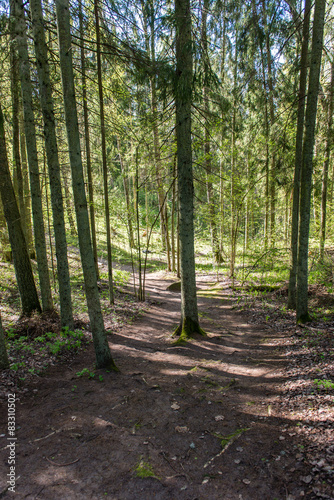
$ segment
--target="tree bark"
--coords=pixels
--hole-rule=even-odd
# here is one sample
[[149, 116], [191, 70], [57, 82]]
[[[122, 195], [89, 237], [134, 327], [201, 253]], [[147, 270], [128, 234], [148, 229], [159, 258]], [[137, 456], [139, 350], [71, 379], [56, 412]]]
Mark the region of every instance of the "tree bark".
[[121, 151], [121, 148], [119, 136], [117, 134], [116, 138], [118, 155], [121, 169], [121, 173], [123, 181], [123, 185], [126, 203], [127, 211], [128, 234], [129, 238], [129, 245], [131, 249], [135, 247], [133, 226], [132, 224], [131, 203], [129, 189], [129, 182], [127, 177], [124, 163]]
[[99, 105], [100, 109], [100, 125], [101, 141], [102, 157], [103, 177], [104, 193], [105, 215], [107, 246], [108, 275], [109, 289], [109, 300], [110, 304], [114, 303], [113, 281], [112, 266], [111, 232], [110, 227], [109, 193], [108, 182], [107, 153], [106, 155], [106, 138], [105, 123], [104, 106], [103, 95], [102, 74], [101, 51], [99, 16], [99, 4], [98, 0], [94, 0], [95, 27], [96, 31], [97, 68], [98, 76]]
[[325, 149], [325, 157], [323, 165], [322, 187], [321, 204], [321, 218], [320, 241], [320, 259], [322, 262], [324, 258], [324, 254], [326, 235], [327, 204], [328, 179], [328, 175], [331, 151], [332, 143], [333, 141], [332, 136], [333, 132], [332, 128], [333, 124], [333, 112], [334, 104], [333, 100], [334, 78], [334, 61], [331, 61], [331, 78], [329, 90], [328, 103], [328, 110], [327, 129]]
[[[160, 219], [161, 239], [163, 250], [166, 250], [166, 258], [167, 270], [171, 272], [171, 248], [169, 234], [166, 197], [164, 193], [162, 163], [160, 149], [160, 139], [158, 123], [158, 117], [157, 94], [155, 68], [156, 63], [155, 50], [156, 43], [155, 30], [155, 19], [154, 2], [149, 0], [149, 19], [147, 19], [146, 11], [144, 2], [142, 2], [142, 8], [144, 20], [144, 31], [146, 39], [146, 47], [151, 59], [152, 67], [152, 75], [150, 78], [151, 102], [153, 144], [154, 160], [158, 199]], [[150, 28], [150, 38], [148, 32], [148, 23]]]
[[181, 322], [174, 334], [180, 335], [178, 342], [182, 342], [196, 333], [205, 334], [199, 325], [196, 290], [194, 243], [193, 199], [194, 193], [192, 163], [191, 132], [191, 114], [193, 67], [191, 25], [191, 15], [190, 0], [175, 0], [176, 38], [176, 74], [175, 89], [176, 111], [177, 156], [178, 166], [178, 184], [180, 219], [179, 231], [180, 239], [181, 299]]
[[77, 231], [75, 223], [72, 202], [73, 197], [69, 187], [68, 178], [68, 174], [70, 177], [70, 171], [63, 164], [63, 168], [61, 170], [61, 175], [62, 183], [64, 190], [65, 205], [66, 209], [67, 217], [70, 228], [70, 232], [72, 236], [77, 237]]
[[41, 309], [34, 280], [32, 269], [22, 228], [19, 210], [17, 204], [9, 170], [6, 147], [3, 116], [2, 111], [0, 106], [0, 193], [8, 229], [10, 243], [12, 251], [14, 263], [16, 278], [21, 299], [22, 311], [24, 315], [29, 315], [36, 310], [40, 313]]
[[86, 75], [86, 67], [84, 45], [84, 27], [83, 22], [82, 1], [79, 0], [79, 13], [80, 35], [80, 48], [81, 70], [82, 74], [81, 78], [82, 86], [82, 97], [84, 120], [84, 130], [86, 154], [86, 162], [88, 182], [88, 196], [90, 219], [91, 234], [94, 258], [97, 279], [99, 279], [99, 273], [97, 247], [96, 228], [95, 216], [94, 193], [92, 172], [91, 159], [90, 136], [88, 114], [87, 92]]
[[19, 120], [20, 134], [20, 150], [21, 164], [23, 180], [23, 192], [24, 214], [24, 220], [21, 213], [21, 218], [23, 221], [23, 229], [25, 236], [29, 254], [31, 258], [35, 259], [36, 257], [34, 246], [33, 237], [32, 227], [31, 212], [31, 200], [29, 182], [29, 172], [27, 158], [26, 147], [26, 143], [24, 129], [24, 120], [23, 116], [22, 101], [20, 104], [20, 116]]
[[[267, 77], [268, 89], [269, 113], [270, 117], [269, 136], [272, 136], [272, 128], [275, 122], [274, 91], [272, 61], [270, 42], [270, 35], [267, 20], [266, 0], [262, 0], [263, 14], [263, 21], [265, 33], [265, 37], [267, 60], [267, 67], [268, 79]], [[271, 247], [275, 247], [276, 229], [276, 163], [275, 152], [271, 151], [270, 159], [269, 180], [270, 204], [270, 241]], [[274, 143], [274, 138], [271, 137], [272, 141], [270, 142]]]
[[296, 285], [297, 275], [298, 253], [299, 214], [300, 192], [300, 176], [303, 154], [303, 136], [304, 126], [305, 104], [307, 77], [307, 62], [309, 38], [309, 28], [310, 20], [311, 0], [305, 0], [302, 45], [300, 61], [300, 74], [298, 100], [297, 123], [295, 150], [295, 165], [293, 191], [293, 202], [291, 226], [291, 263], [289, 279], [288, 298], [288, 309], [296, 309]]
[[296, 318], [297, 322], [306, 322], [310, 320], [310, 316], [308, 310], [308, 252], [310, 215], [312, 184], [313, 162], [313, 155], [317, 109], [319, 86], [319, 81], [323, 42], [324, 20], [326, 4], [326, 0], [315, 0], [315, 6], [313, 26], [312, 46], [308, 93], [305, 120], [305, 129], [303, 145], [303, 160], [301, 172], [300, 211], [299, 243], [298, 258], [297, 283], [297, 309]]
[[9, 361], [8, 359], [6, 346], [4, 334], [2, 325], [1, 314], [0, 315], [0, 370], [8, 369], [9, 367]]
[[208, 71], [209, 59], [207, 39], [207, 17], [209, 6], [209, 0], [203, 0], [202, 16], [201, 37], [203, 54], [204, 68], [204, 83], [203, 94], [205, 118], [204, 133], [204, 151], [205, 157], [204, 161], [206, 176], [207, 198], [210, 222], [212, 246], [213, 261], [217, 263], [221, 263], [221, 259], [216, 220], [216, 213], [213, 195], [212, 173], [211, 150], [209, 124], [209, 106], [208, 83]]
[[72, 176], [72, 181], [81, 259], [83, 270], [88, 310], [93, 337], [97, 368], [106, 368], [117, 370], [112, 358], [105, 330], [99, 297], [93, 252], [91, 240], [87, 204], [81, 155], [78, 119], [77, 113], [72, 60], [69, 4], [67, 0], [56, 0], [56, 6], [60, 63], [62, 79], [64, 107]]
[[43, 17], [41, 0], [30, 0], [30, 7], [33, 24], [33, 32], [37, 65], [40, 98], [44, 124], [44, 132], [51, 196], [56, 253], [60, 303], [61, 321], [62, 327], [66, 326], [72, 330], [74, 326], [72, 309], [71, 290], [67, 251], [66, 233], [60, 172], [53, 102], [51, 89], [50, 72], [49, 68], [43, 23]]
[[17, 196], [20, 213], [23, 221], [25, 217], [24, 209], [23, 180], [21, 163], [20, 146], [19, 110], [20, 92], [19, 67], [19, 62], [17, 53], [14, 12], [14, 5], [11, 1], [11, 10], [10, 14], [12, 21], [10, 24], [10, 53], [11, 85], [12, 108], [13, 136], [12, 145], [13, 143], [13, 167], [14, 189]]
[[53, 309], [45, 238], [44, 222], [41, 191], [40, 187], [39, 170], [36, 137], [34, 114], [33, 110], [32, 89], [26, 31], [26, 27], [23, 4], [22, 0], [14, 0], [15, 20], [15, 27], [17, 44], [20, 64], [20, 70], [21, 86], [24, 115], [25, 132], [29, 169], [33, 217], [33, 221], [35, 244], [42, 301], [42, 306], [44, 311]]

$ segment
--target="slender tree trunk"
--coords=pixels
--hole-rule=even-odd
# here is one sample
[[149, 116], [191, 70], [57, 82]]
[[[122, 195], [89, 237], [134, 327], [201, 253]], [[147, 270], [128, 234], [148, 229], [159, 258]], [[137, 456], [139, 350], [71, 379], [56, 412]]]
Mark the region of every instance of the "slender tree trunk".
[[[157, 187], [158, 201], [159, 207], [162, 248], [166, 250], [167, 270], [171, 272], [171, 253], [168, 226], [167, 203], [166, 203], [163, 183], [162, 172], [163, 167], [162, 165], [160, 149], [160, 142], [158, 122], [158, 116], [156, 80], [155, 74], [153, 74], [150, 79], [151, 99], [152, 124], [155, 173]], [[150, 14], [149, 18], [150, 34], [150, 43], [147, 31], [147, 22], [146, 17], [144, 15], [145, 23], [144, 31], [146, 31], [147, 49], [150, 54], [154, 73], [156, 64], [155, 51], [156, 38], [155, 35], [155, 19], [154, 2], [149, 1]]]
[[9, 367], [9, 362], [7, 354], [6, 344], [2, 325], [1, 314], [0, 315], [0, 370], [8, 369]]
[[289, 279], [288, 298], [288, 309], [296, 309], [296, 288], [297, 274], [298, 252], [299, 215], [300, 191], [300, 175], [303, 157], [303, 138], [304, 126], [305, 104], [307, 77], [307, 62], [309, 38], [309, 28], [310, 20], [311, 0], [305, 0], [304, 13], [303, 32], [302, 45], [300, 61], [300, 73], [298, 99], [297, 124], [295, 151], [295, 163], [293, 193], [293, 202], [291, 226], [291, 263]]
[[172, 263], [172, 272], [176, 272], [175, 246], [175, 215], [177, 203], [176, 198], [176, 156], [174, 156], [173, 167], [173, 178], [174, 180], [172, 194], [172, 203], [171, 224], [171, 243]]
[[98, 291], [93, 251], [91, 241], [88, 212], [81, 155], [79, 131], [76, 103], [72, 59], [69, 5], [68, 0], [56, 0], [56, 4], [59, 50], [66, 124], [72, 174], [72, 181], [78, 231], [80, 252], [83, 271], [88, 309], [95, 350], [97, 368], [117, 369], [112, 358], [104, 326]]
[[181, 278], [180, 254], [180, 203], [178, 185], [176, 185], [177, 192], [176, 193], [177, 213], [177, 229], [176, 233], [177, 237], [177, 246], [176, 250], [177, 254], [177, 278]]
[[47, 218], [47, 228], [49, 243], [50, 254], [51, 268], [52, 268], [53, 286], [54, 292], [57, 292], [57, 288], [56, 277], [54, 262], [54, 255], [52, 237], [51, 223], [50, 212], [49, 202], [48, 185], [47, 166], [46, 153], [47, 152], [43, 151], [43, 170], [45, 186], [45, 198]]
[[11, 14], [12, 21], [10, 24], [10, 58], [11, 80], [12, 113], [13, 133], [13, 138], [12, 142], [13, 146], [13, 162], [14, 170], [13, 168], [14, 188], [17, 196], [22, 222], [25, 218], [25, 210], [23, 188], [23, 180], [21, 164], [20, 147], [20, 130], [19, 126], [20, 90], [19, 67], [19, 62], [17, 53], [14, 12], [14, 5], [11, 1]]
[[88, 114], [87, 89], [86, 76], [86, 66], [84, 44], [84, 27], [83, 22], [82, 1], [79, 0], [79, 12], [80, 34], [80, 47], [81, 69], [82, 97], [84, 120], [84, 129], [86, 153], [86, 160], [88, 183], [88, 196], [90, 220], [91, 233], [94, 257], [95, 267], [97, 278], [99, 280], [99, 273], [97, 247], [96, 228], [95, 216], [94, 193], [92, 172], [91, 159], [90, 136]]
[[236, 111], [237, 107], [236, 96], [237, 84], [238, 62], [237, 46], [235, 48], [235, 54], [233, 75], [234, 91], [233, 109], [231, 147], [231, 235], [230, 233], [231, 241], [230, 273], [230, 275], [234, 281], [235, 274], [235, 262], [236, 256], [237, 234], [238, 217], [236, 205], [236, 163], [237, 153], [235, 144], [236, 142]]
[[4, 127], [3, 116], [2, 111], [0, 106], [0, 193], [8, 229], [10, 243], [12, 251], [16, 276], [22, 307], [22, 311], [24, 315], [29, 315], [36, 310], [40, 313], [41, 309], [34, 280], [32, 269], [22, 228], [20, 216], [10, 175], [7, 156]]
[[289, 226], [290, 228], [289, 221], [289, 194], [290, 190], [288, 189], [286, 189], [285, 196], [285, 220], [284, 243], [285, 247], [289, 246], [288, 245], [289, 237]]
[[265, 128], [266, 148], [265, 171], [265, 211], [264, 234], [264, 246], [266, 250], [268, 247], [269, 237], [270, 205], [270, 181], [269, 158], [269, 150], [270, 132], [268, 110], [268, 101], [266, 89], [267, 84], [266, 81], [266, 74], [265, 69], [263, 49], [262, 50], [262, 44], [260, 45], [261, 53], [261, 61], [263, 81], [264, 95], [265, 103], [264, 110]]
[[22, 101], [21, 103], [20, 116], [19, 120], [20, 132], [20, 150], [21, 162], [23, 181], [23, 193], [24, 215], [24, 220], [21, 215], [23, 222], [23, 229], [30, 257], [35, 259], [36, 257], [33, 240], [32, 224], [31, 217], [31, 200], [29, 182], [29, 174], [26, 150], [26, 143], [24, 129], [24, 120], [23, 116]]
[[[272, 58], [270, 44], [270, 35], [267, 20], [266, 0], [262, 0], [263, 18], [265, 37], [267, 61], [267, 72], [268, 76], [267, 80], [268, 86], [268, 97], [270, 118], [269, 137], [272, 133], [272, 128], [275, 122], [274, 99], [274, 91], [272, 69]], [[269, 185], [270, 201], [270, 241], [271, 247], [275, 247], [276, 219], [276, 162], [275, 153], [273, 150], [270, 155]], [[272, 138], [272, 142], [274, 142], [274, 138]]]
[[125, 196], [127, 211], [127, 217], [129, 237], [129, 242], [130, 248], [135, 248], [133, 229], [131, 213], [131, 204], [128, 179], [126, 175], [125, 167], [122, 156], [121, 151], [119, 136], [116, 136], [118, 153], [123, 181], [123, 184]]
[[309, 233], [313, 164], [313, 154], [319, 85], [319, 81], [323, 42], [324, 19], [326, 4], [326, 0], [315, 0], [315, 6], [313, 28], [311, 60], [309, 78], [308, 94], [305, 118], [305, 131], [303, 145], [303, 160], [301, 174], [300, 209], [299, 243], [298, 260], [297, 283], [297, 309], [296, 318], [297, 322], [306, 322], [310, 320], [308, 309], [308, 255]]
[[203, 0], [202, 16], [201, 37], [203, 54], [204, 70], [204, 84], [203, 93], [205, 117], [204, 136], [204, 148], [205, 160], [204, 160], [206, 176], [207, 197], [210, 221], [212, 246], [213, 260], [217, 263], [221, 262], [220, 250], [218, 236], [216, 220], [216, 213], [213, 194], [212, 174], [211, 150], [209, 124], [209, 106], [208, 83], [208, 75], [209, 57], [207, 43], [207, 17], [209, 6], [209, 0]]
[[146, 245], [148, 250], [149, 242], [150, 225], [149, 222], [149, 211], [148, 188], [148, 180], [147, 170], [145, 169], [145, 212], [146, 232]]
[[236, 213], [235, 184], [235, 158], [236, 154], [235, 149], [235, 120], [236, 116], [235, 105], [237, 103], [234, 103], [233, 117], [232, 122], [232, 128], [231, 151], [231, 229], [230, 233], [231, 243], [230, 268], [230, 276], [233, 280], [235, 276], [235, 269], [236, 247]]
[[333, 142], [332, 137], [333, 132], [332, 128], [333, 124], [333, 100], [334, 78], [334, 61], [331, 61], [331, 79], [330, 83], [328, 101], [328, 112], [327, 131], [325, 149], [325, 157], [323, 165], [322, 187], [321, 206], [321, 218], [320, 241], [320, 260], [323, 261], [324, 257], [324, 252], [326, 236], [327, 201], [328, 179], [328, 175], [332, 142]]
[[47, 57], [47, 49], [44, 32], [41, 0], [30, 0], [30, 6], [33, 25], [33, 29], [39, 86], [39, 92], [44, 124], [44, 134], [50, 185], [55, 241], [59, 290], [61, 321], [62, 327], [66, 326], [72, 330], [74, 326], [72, 309], [71, 290], [67, 251], [66, 233], [61, 182], [60, 169], [53, 103], [51, 88], [50, 73]]
[[[225, 229], [225, 222], [224, 199], [224, 168], [222, 159], [220, 159], [219, 172], [220, 177], [219, 196], [219, 204], [220, 208], [219, 212], [220, 218], [220, 239], [219, 252], [221, 260], [223, 261], [222, 255], [223, 253], [223, 241]], [[223, 0], [221, 19], [221, 30], [222, 34], [221, 39], [221, 51], [220, 49], [221, 57], [220, 69], [221, 81], [224, 85], [225, 77], [225, 69], [226, 47], [226, 4], [225, 0]], [[221, 151], [223, 151], [224, 134], [222, 131], [221, 136]], [[224, 120], [224, 114], [222, 111], [222, 123]]]
[[34, 118], [32, 94], [32, 86], [31, 82], [25, 19], [24, 14], [24, 9], [22, 0], [14, 0], [15, 15], [16, 35], [20, 66], [21, 88], [24, 113], [25, 134], [29, 167], [33, 217], [34, 232], [35, 244], [42, 301], [42, 306], [44, 311], [53, 309], [49, 272], [46, 248], [44, 222], [41, 191], [40, 187], [39, 170], [36, 139], [35, 122]]
[[135, 210], [136, 218], [137, 239], [138, 259], [138, 290], [137, 297], [139, 301], [145, 301], [145, 291], [143, 287], [142, 270], [141, 242], [140, 235], [140, 228], [139, 205], [139, 176], [138, 153], [138, 146], [136, 152], [136, 159], [135, 163], [136, 169], [135, 173], [136, 203], [136, 212]]
[[105, 215], [107, 242], [108, 277], [109, 285], [109, 298], [110, 304], [114, 304], [113, 278], [112, 269], [112, 260], [111, 237], [110, 222], [109, 199], [108, 176], [106, 145], [106, 135], [105, 126], [104, 105], [103, 96], [102, 75], [101, 51], [99, 17], [99, 4], [98, 0], [94, 0], [94, 8], [95, 20], [96, 36], [97, 58], [98, 86], [99, 94], [100, 116], [100, 126], [101, 140], [102, 158], [104, 189]]
[[72, 199], [73, 197], [70, 191], [67, 174], [68, 174], [67, 167], [66, 170], [63, 167], [61, 170], [61, 175], [62, 183], [64, 190], [65, 205], [66, 209], [67, 217], [70, 228], [70, 232], [73, 237], [77, 236], [77, 231], [75, 223], [72, 203]]
[[192, 163], [191, 132], [191, 116], [192, 94], [193, 66], [191, 29], [191, 15], [190, 0], [175, 0], [176, 38], [176, 79], [175, 83], [176, 111], [177, 154], [178, 164], [178, 182], [180, 209], [180, 256], [181, 278], [181, 322], [175, 333], [180, 335], [180, 342], [196, 333], [205, 334], [199, 325], [196, 291], [195, 260], [194, 251], [194, 216], [193, 199], [194, 193]]
[[1, 252], [5, 257], [5, 251], [4, 253], [5, 248], [9, 245], [8, 233], [5, 216], [4, 215], [4, 209], [0, 196], [0, 248]]
[[225, 77], [225, 69], [226, 47], [226, 0], [223, 0], [222, 5], [222, 9], [220, 22], [221, 26], [221, 56], [220, 71], [222, 84], [224, 83]]

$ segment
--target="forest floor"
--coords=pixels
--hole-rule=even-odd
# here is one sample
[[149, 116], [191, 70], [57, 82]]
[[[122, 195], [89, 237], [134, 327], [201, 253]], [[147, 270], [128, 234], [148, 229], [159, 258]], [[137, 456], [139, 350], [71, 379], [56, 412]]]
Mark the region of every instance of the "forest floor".
[[[193, 500], [234, 499], [238, 500], [311, 499], [334, 499], [334, 386], [333, 321], [329, 316], [304, 327], [296, 327], [293, 315], [283, 310], [280, 293], [273, 293], [265, 302], [232, 290], [230, 281], [225, 278], [216, 284], [214, 275], [200, 273], [197, 278], [200, 321], [208, 336], [182, 346], [172, 346], [171, 333], [179, 322], [180, 294], [169, 291], [170, 277], [161, 272], [148, 275], [146, 307], [134, 313], [135, 319], [113, 328], [111, 315], [105, 317], [113, 356], [120, 373], [108, 373], [94, 369], [94, 356], [92, 343], [65, 361], [54, 362], [38, 376], [33, 375], [18, 387], [16, 379], [3, 374], [0, 383], [2, 394], [0, 419], [1, 427], [0, 498], [34, 499]], [[16, 393], [16, 481], [15, 494], [8, 490], [7, 392]]]

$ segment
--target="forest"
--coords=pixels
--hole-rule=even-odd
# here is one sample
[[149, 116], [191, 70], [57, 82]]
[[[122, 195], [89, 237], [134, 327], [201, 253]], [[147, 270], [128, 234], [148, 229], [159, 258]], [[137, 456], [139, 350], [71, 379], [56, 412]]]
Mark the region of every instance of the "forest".
[[[0, 397], [6, 401], [12, 392], [30, 428], [21, 449], [43, 439], [44, 449], [37, 475], [25, 464], [20, 487], [18, 464], [14, 484], [0, 484], [0, 497], [16, 491], [39, 498], [99, 498], [140, 499], [155, 498], [269, 498], [333, 498], [334, 450], [330, 444], [333, 437], [334, 333], [334, 188], [333, 127], [334, 55], [333, 4], [331, 0], [235, 0], [173, 0], [0, 0]], [[98, 475], [89, 482], [87, 457], [95, 454], [90, 438], [92, 413], [84, 418], [81, 406], [88, 393], [96, 427], [105, 427], [114, 443], [122, 474], [102, 472], [108, 442], [99, 443]], [[69, 427], [60, 413], [56, 423], [47, 420], [43, 438], [33, 422], [58, 410], [48, 395], [54, 392], [70, 417], [74, 403], [82, 423]], [[56, 443], [57, 426], [68, 453], [52, 452], [49, 437]], [[81, 444], [77, 460], [72, 461], [73, 443], [71, 428]], [[73, 478], [61, 473], [61, 486], [56, 484], [57, 469], [73, 468]], [[160, 405], [164, 420], [153, 409], [149, 421], [142, 410]], [[101, 400], [116, 412], [112, 421], [105, 416]], [[208, 403], [215, 425], [200, 426], [208, 411]], [[163, 444], [150, 442], [152, 432], [163, 437]], [[74, 477], [82, 478], [84, 490], [75, 485]], [[256, 442], [260, 432], [264, 446]]]

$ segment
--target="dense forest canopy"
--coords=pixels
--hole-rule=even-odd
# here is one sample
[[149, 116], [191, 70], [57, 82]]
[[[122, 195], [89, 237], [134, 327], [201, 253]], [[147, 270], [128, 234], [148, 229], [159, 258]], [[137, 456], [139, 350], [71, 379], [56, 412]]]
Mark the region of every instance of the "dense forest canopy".
[[[138, 299], [145, 299], [145, 270], [149, 251], [164, 259], [168, 270], [181, 275], [183, 307], [189, 299], [196, 303], [195, 285], [187, 289], [197, 266], [225, 270], [233, 280], [261, 280], [264, 276], [278, 282], [289, 281], [289, 307], [297, 309], [297, 320], [307, 321], [308, 255], [317, 262], [318, 278], [325, 280], [332, 237], [333, 193], [332, 127], [334, 66], [333, 55], [333, 2], [251, 0], [244, 2], [202, 0], [198, 2], [80, 0], [32, 1], [13, 0], [0, 2], [1, 54], [0, 98], [3, 115], [3, 163], [11, 174], [2, 185], [3, 194], [13, 184], [28, 254], [37, 260], [42, 310], [53, 309], [49, 268], [59, 285], [62, 324], [72, 326], [73, 317], [66, 245], [79, 245], [90, 315], [98, 333], [102, 331], [96, 280], [99, 276], [98, 255], [108, 258], [109, 299], [113, 303], [113, 261], [126, 252], [139, 266]], [[0, 219], [1, 252], [7, 257], [12, 249], [17, 278], [22, 257], [6, 227], [10, 222], [1, 204]], [[199, 325], [194, 303], [191, 318]], [[22, 305], [25, 292], [21, 290]]]

